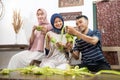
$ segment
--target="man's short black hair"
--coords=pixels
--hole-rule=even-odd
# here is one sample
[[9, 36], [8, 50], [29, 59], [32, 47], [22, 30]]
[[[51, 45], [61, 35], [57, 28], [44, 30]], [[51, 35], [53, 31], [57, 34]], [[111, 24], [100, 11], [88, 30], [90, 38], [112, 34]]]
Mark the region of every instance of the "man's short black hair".
[[88, 17], [84, 15], [80, 15], [76, 17], [76, 19], [85, 18], [87, 21], [88, 19]]

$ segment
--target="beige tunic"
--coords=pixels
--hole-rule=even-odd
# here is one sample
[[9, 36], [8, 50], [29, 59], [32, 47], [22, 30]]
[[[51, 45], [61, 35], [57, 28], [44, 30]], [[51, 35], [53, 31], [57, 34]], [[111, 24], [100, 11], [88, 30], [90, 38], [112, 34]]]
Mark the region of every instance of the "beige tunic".
[[[59, 50], [57, 46], [56, 48], [56, 45], [51, 42], [50, 45], [50, 50], [48, 55], [43, 59], [41, 65], [40, 63], [40, 67], [43, 67], [48, 66], [52, 68], [55, 68], [66, 69], [68, 65], [68, 61], [66, 57], [65, 58], [65, 53]], [[61, 41], [63, 44], [66, 44], [67, 41], [66, 40], [65, 35], [61, 36], [61, 34], [57, 34], [51, 31], [46, 34], [48, 34], [52, 37], [56, 39], [58, 43], [59, 42]]]

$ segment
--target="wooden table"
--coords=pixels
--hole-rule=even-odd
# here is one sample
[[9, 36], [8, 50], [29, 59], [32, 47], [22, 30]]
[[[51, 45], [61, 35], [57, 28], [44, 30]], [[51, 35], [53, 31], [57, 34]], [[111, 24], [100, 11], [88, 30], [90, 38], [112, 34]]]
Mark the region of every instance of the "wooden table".
[[24, 74], [20, 74], [16, 72], [12, 72], [12, 73], [9, 74], [11, 75], [0, 75], [0, 80], [120, 80], [120, 75], [105, 74], [101, 74], [97, 76], [92, 77], [84, 76], [79, 76], [78, 78], [78, 76], [73, 79], [72, 76], [68, 76], [58, 75], [47, 76], [43, 75], [36, 75], [30, 74], [32, 75], [28, 74], [30, 75]]

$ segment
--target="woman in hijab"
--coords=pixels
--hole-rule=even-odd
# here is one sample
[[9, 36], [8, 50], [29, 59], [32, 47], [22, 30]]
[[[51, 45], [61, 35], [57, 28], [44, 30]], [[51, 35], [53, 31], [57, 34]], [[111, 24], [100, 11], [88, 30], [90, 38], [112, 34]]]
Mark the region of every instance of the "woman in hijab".
[[44, 51], [43, 53], [44, 49], [44, 41], [46, 33], [51, 29], [52, 29], [51, 25], [48, 23], [47, 18], [47, 14], [45, 10], [43, 9], [38, 9], [36, 14], [38, 21], [39, 24], [38, 25], [34, 25], [33, 27], [31, 36], [29, 41], [30, 45], [28, 50], [23, 51], [19, 53], [18, 53], [12, 57], [8, 65], [8, 68], [11, 69], [22, 68], [28, 66], [32, 60], [37, 60], [41, 61], [42, 59], [43, 57], [44, 59]]
[[62, 16], [59, 14], [56, 13], [52, 15], [51, 20], [51, 24], [53, 28], [53, 29], [46, 34], [45, 43], [45, 50], [46, 56], [42, 61], [40, 65], [40, 67], [47, 67], [47, 66], [51, 68], [56, 68], [63, 69], [63, 70], [68, 68], [69, 62], [67, 58], [68, 57], [67, 55], [69, 51], [69, 48], [72, 48], [72, 45], [71, 44], [67, 44], [67, 42], [64, 32], [65, 34], [64, 29], [64, 22]]

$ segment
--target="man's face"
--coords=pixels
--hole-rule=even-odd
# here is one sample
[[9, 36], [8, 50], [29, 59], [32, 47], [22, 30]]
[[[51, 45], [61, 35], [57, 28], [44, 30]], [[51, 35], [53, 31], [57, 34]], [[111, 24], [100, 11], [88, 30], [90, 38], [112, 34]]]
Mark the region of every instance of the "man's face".
[[81, 33], [85, 32], [86, 28], [87, 30], [88, 24], [88, 20], [87, 20], [83, 17], [76, 20], [76, 25], [79, 31], [83, 32]]

